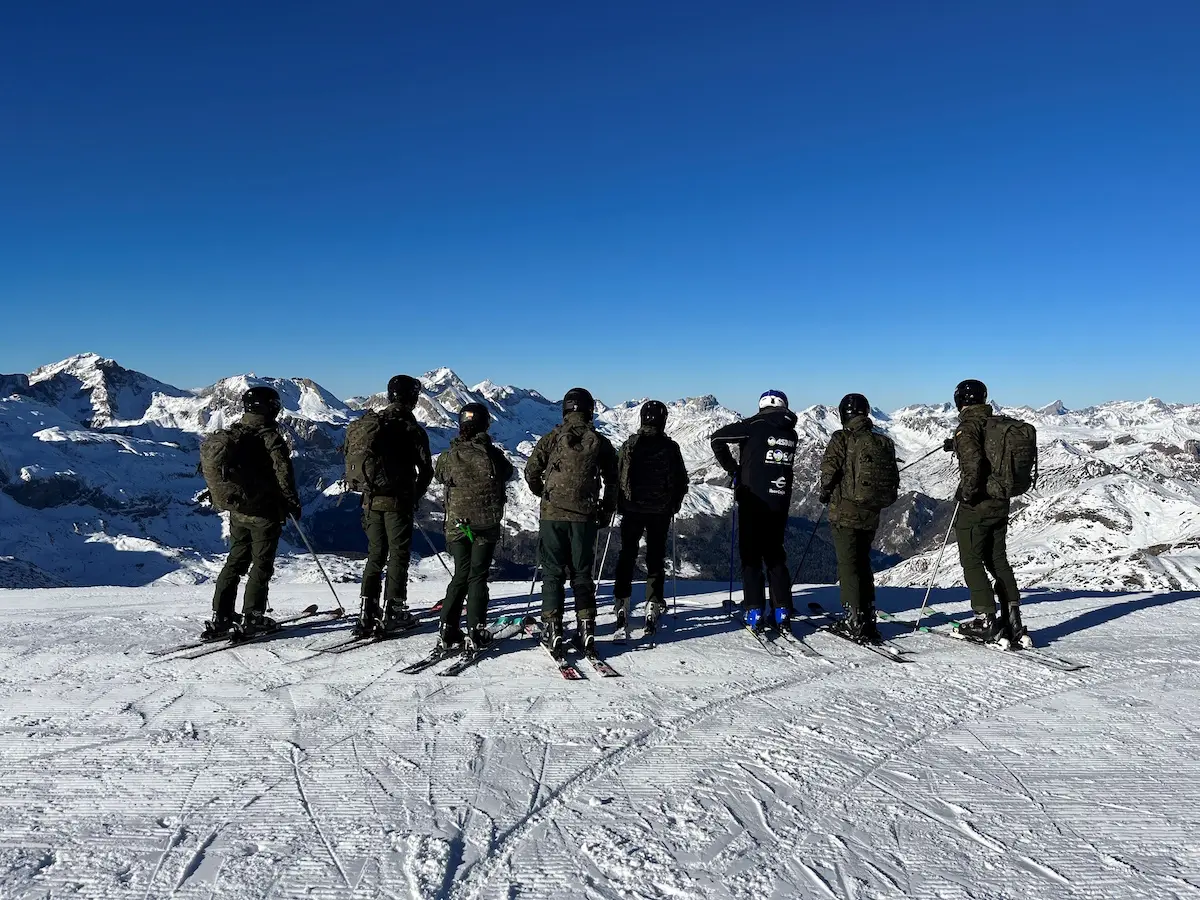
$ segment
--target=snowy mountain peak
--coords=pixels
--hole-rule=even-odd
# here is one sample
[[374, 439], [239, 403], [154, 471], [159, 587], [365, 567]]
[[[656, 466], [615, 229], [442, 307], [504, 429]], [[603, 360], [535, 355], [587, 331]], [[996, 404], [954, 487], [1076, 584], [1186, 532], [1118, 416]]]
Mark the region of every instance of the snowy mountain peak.
[[1057, 400], [1035, 411], [1038, 413], [1047, 416], [1059, 416], [1068, 414], [1069, 410], [1064, 405], [1061, 400]]

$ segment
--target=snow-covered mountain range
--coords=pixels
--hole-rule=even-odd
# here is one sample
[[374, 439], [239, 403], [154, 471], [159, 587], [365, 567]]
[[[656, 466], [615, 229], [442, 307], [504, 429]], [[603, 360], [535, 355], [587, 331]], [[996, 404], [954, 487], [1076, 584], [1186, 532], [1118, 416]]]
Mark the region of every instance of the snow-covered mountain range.
[[[221, 517], [194, 501], [204, 486], [195, 469], [201, 437], [240, 416], [239, 397], [249, 384], [271, 384], [283, 397], [282, 425], [293, 448], [308, 528], [323, 551], [353, 555], [364, 550], [356, 501], [342, 494], [340, 446], [345, 425], [367, 408], [382, 405], [383, 395], [339, 400], [311, 379], [234, 376], [198, 390], [181, 390], [94, 354], [84, 354], [20, 375], [0, 375], [0, 586], [134, 584], [201, 581], [212, 576], [224, 549]], [[1200, 407], [1146, 400], [1068, 411], [1061, 404], [1006, 410], [1038, 425], [1042, 479], [1014, 516], [1009, 545], [1023, 586], [1162, 589], [1200, 586]], [[732, 499], [708, 448], [708, 435], [739, 415], [707, 396], [670, 402], [669, 430], [682, 446], [693, 482], [680, 527], [681, 572], [716, 574], [727, 568], [728, 514]], [[428, 428], [434, 453], [444, 449], [455, 432], [457, 411], [467, 402], [484, 402], [494, 414], [493, 436], [520, 467], [538, 438], [560, 420], [559, 405], [535, 391], [485, 381], [471, 388], [445, 367], [425, 375], [417, 417]], [[882, 563], [898, 563], [881, 577], [890, 584], [916, 584], [928, 579], [932, 553], [949, 523], [955, 477], [953, 458], [940, 452], [904, 472], [906, 494], [885, 516], [877, 544]], [[838, 427], [836, 408], [817, 406], [800, 411], [795, 516], [812, 520], [818, 515], [815, 471], [829, 434]], [[913, 461], [950, 435], [957, 416], [950, 405], [917, 405], [874, 417]], [[508, 533], [499, 555], [508, 562], [530, 564], [537, 519], [537, 502], [519, 478], [510, 485]], [[636, 429], [641, 400], [600, 406], [597, 424], [617, 444]], [[820, 539], [801, 573], [805, 581], [831, 577], [829, 547]], [[959, 584], [957, 560], [951, 547], [938, 578], [939, 585]], [[422, 513], [427, 532], [438, 543], [436, 489]], [[811, 522], [797, 521], [791, 545], [799, 547]]]

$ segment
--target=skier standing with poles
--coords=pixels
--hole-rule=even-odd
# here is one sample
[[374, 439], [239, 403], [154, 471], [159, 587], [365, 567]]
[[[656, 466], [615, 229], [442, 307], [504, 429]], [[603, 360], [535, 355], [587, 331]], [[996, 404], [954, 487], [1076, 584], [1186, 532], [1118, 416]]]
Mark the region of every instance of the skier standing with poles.
[[567, 392], [562, 402], [563, 422], [539, 440], [526, 465], [525, 478], [532, 493], [540, 498], [539, 560], [542, 571], [542, 642], [557, 659], [564, 658], [563, 621], [566, 579], [570, 579], [574, 591], [579, 645], [588, 656], [595, 655], [596, 592], [593, 571], [595, 560], [595, 540], [601, 524], [610, 522], [616, 509], [618, 455], [609, 440], [594, 427], [595, 400], [587, 390], [575, 387]]
[[459, 412], [459, 435], [437, 459], [434, 477], [446, 487], [445, 510], [445, 534], [448, 551], [454, 562], [454, 572], [443, 601], [439, 637], [441, 648], [449, 650], [465, 643], [460, 623], [465, 599], [467, 626], [465, 640], [467, 652], [479, 650], [491, 642], [492, 636], [486, 626], [488, 600], [488, 573], [501, 532], [506, 496], [506, 483], [514, 473], [514, 466], [489, 437], [490, 414], [483, 404], [469, 403]]
[[832, 626], [847, 637], [858, 642], [876, 644], [881, 642], [876, 620], [875, 589], [870, 552], [879, 525], [880, 511], [898, 499], [899, 473], [894, 445], [890, 438], [874, 430], [870, 418], [870, 406], [864, 394], [850, 393], [841, 400], [838, 408], [842, 428], [832, 435], [821, 462], [820, 502], [827, 505], [839, 576], [841, 601], [846, 614]]
[[[269, 583], [272, 576], [278, 544], [287, 518], [299, 519], [302, 513], [289, 449], [276, 423], [282, 406], [278, 391], [268, 386], [253, 386], [243, 393], [241, 401], [244, 414], [238, 422], [207, 437], [200, 448], [201, 466], [215, 508], [229, 512], [230, 550], [216, 582], [213, 601], [213, 618], [205, 624], [201, 640], [216, 640], [236, 632], [244, 637], [279, 629], [277, 623], [266, 615]], [[248, 574], [241, 617], [233, 613], [240, 578]]]
[[664, 597], [665, 559], [672, 520], [681, 507], [688, 490], [688, 473], [678, 444], [664, 433], [669, 410], [661, 401], [649, 400], [640, 408], [640, 430], [626, 440], [619, 453], [618, 473], [621, 546], [617, 563], [614, 596], [618, 630], [627, 629], [633, 576], [642, 535], [646, 537], [646, 557], [645, 634], [652, 635], [666, 606]]
[[[346, 437], [346, 480], [351, 489], [363, 492], [362, 524], [368, 540], [368, 554], [361, 586], [361, 611], [354, 630], [355, 635], [387, 637], [412, 626], [416, 619], [407, 608], [407, 581], [415, 512], [434, 475], [427, 433], [416, 421], [413, 411], [422, 391], [420, 381], [408, 375], [396, 375], [387, 382], [388, 406], [379, 412], [369, 411], [348, 426]], [[386, 586], [382, 611], [379, 602], [386, 563]]]
[[[793, 466], [798, 437], [795, 427], [797, 418], [789, 409], [786, 394], [771, 389], [760, 396], [758, 414], [720, 429], [711, 436], [710, 443], [716, 460], [734, 480], [739, 549], [743, 566], [745, 623], [756, 630], [765, 627], [766, 581], [770, 583], [770, 597], [775, 611], [771, 623], [781, 628], [789, 627], [792, 611], [790, 580], [784, 543], [794, 474]], [[739, 448], [739, 459], [733, 457], [732, 447]], [[763, 574], [764, 563], [767, 569], [767, 580]]]

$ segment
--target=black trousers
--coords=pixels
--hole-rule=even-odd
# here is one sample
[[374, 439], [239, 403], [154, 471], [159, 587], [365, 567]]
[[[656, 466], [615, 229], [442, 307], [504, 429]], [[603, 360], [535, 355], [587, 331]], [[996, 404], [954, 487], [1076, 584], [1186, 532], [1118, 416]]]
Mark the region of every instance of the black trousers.
[[267, 606], [269, 582], [273, 574], [277, 547], [282, 534], [283, 524], [259, 517], [245, 516], [231, 512], [229, 521], [230, 547], [226, 561], [216, 581], [213, 605], [215, 617], [219, 620], [228, 620], [233, 615], [240, 578], [248, 574], [242, 610], [243, 615], [250, 613], [265, 613]]
[[862, 613], [874, 612], [875, 607], [875, 588], [870, 553], [875, 535], [875, 529], [861, 529], [832, 525], [831, 530], [836, 554], [842, 606], [846, 609]]
[[573, 587], [577, 619], [595, 619], [596, 613], [596, 590], [592, 572], [595, 558], [595, 541], [599, 526], [595, 521], [575, 522], [542, 520], [539, 529], [539, 558], [542, 570], [542, 617], [561, 620], [565, 604], [565, 584], [568, 579]]
[[665, 559], [672, 516], [665, 514], [644, 514], [628, 513], [623, 515], [620, 527], [621, 546], [617, 564], [614, 591], [614, 598], [628, 598], [631, 594], [633, 577], [638, 555], [640, 541], [644, 533], [646, 540], [646, 567], [647, 575], [646, 598], [647, 607], [654, 602], [662, 603], [664, 598]]
[[489, 600], [488, 585], [488, 573], [501, 533], [501, 526], [497, 525], [473, 530], [473, 541], [462, 535], [458, 535], [447, 541], [447, 547], [454, 562], [454, 573], [447, 590], [443, 604], [441, 622], [455, 628], [459, 627], [465, 599], [467, 626], [469, 630], [486, 625], [487, 609]]
[[[766, 589], [769, 584], [772, 607], [792, 611], [791, 582], [784, 543], [788, 519], [787, 511], [776, 512], [752, 495], [743, 495], [738, 502], [739, 549], [743, 568], [743, 605], [745, 609], [766, 609]], [[764, 580], [764, 566], [767, 574]]]
[[363, 524], [368, 540], [368, 554], [361, 585], [364, 614], [367, 618], [375, 618], [379, 612], [379, 601], [383, 571], [386, 563], [386, 588], [384, 592], [385, 612], [390, 610], [394, 613], [406, 602], [409, 563], [413, 531], [413, 520], [411, 512], [368, 510], [363, 512]]

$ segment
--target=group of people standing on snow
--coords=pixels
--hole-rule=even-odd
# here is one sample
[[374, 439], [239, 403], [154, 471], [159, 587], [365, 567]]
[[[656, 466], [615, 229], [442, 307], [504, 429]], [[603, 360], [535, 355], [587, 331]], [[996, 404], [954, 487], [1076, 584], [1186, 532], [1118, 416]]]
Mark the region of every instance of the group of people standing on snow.
[[[347, 487], [362, 494], [362, 525], [369, 543], [355, 634], [389, 637], [416, 624], [407, 606], [408, 565], [417, 506], [434, 479], [445, 487], [445, 539], [455, 569], [440, 610], [439, 643], [445, 649], [481, 650], [493, 639], [486, 625], [489, 571], [502, 530], [508, 483], [516, 469], [489, 435], [490, 414], [483, 404], [469, 403], [459, 412], [459, 433], [433, 463], [427, 434], [413, 414], [422, 392], [418, 379], [399, 374], [388, 382], [386, 408], [369, 412], [348, 426], [345, 446]], [[645, 630], [652, 634], [664, 609], [665, 560], [671, 525], [687, 496], [689, 479], [679, 445], [666, 434], [668, 407], [654, 399], [641, 405], [639, 430], [618, 449], [595, 427], [595, 402], [588, 390], [573, 387], [562, 399], [562, 422], [539, 440], [525, 465], [524, 480], [540, 501], [538, 560], [542, 578], [541, 640], [557, 658], [567, 650], [563, 618], [568, 581], [576, 599], [574, 643], [587, 654], [595, 653], [597, 601], [594, 571], [598, 532], [619, 513], [621, 542], [613, 591], [619, 629], [627, 622], [640, 540], [646, 540]], [[230, 552], [216, 583], [212, 620], [206, 623], [203, 639], [260, 633], [278, 627], [266, 614], [268, 584], [284, 522], [302, 515], [289, 451], [277, 427], [281, 398], [272, 388], [259, 385], [244, 392], [242, 420], [205, 439], [200, 462], [215, 507], [229, 511]], [[711, 436], [713, 455], [732, 480], [743, 578], [743, 617], [749, 628], [789, 628], [793, 607], [785, 544], [798, 444], [797, 419], [782, 391], [762, 393], [757, 414], [720, 429]], [[975, 618], [959, 630], [975, 639], [1029, 642], [1019, 614], [1019, 595], [1005, 548], [1011, 496], [1021, 491], [993, 446], [996, 417], [982, 382], [968, 379], [954, 390], [961, 423], [944, 448], [957, 454], [960, 472], [954, 528]], [[838, 404], [842, 428], [832, 435], [821, 462], [819, 500], [827, 506], [845, 612], [834, 627], [855, 641], [879, 642], [871, 553], [882, 510], [898, 498], [899, 470], [893, 443], [871, 424], [869, 402], [854, 392]], [[238, 581], [249, 575], [241, 616], [234, 613]]]

